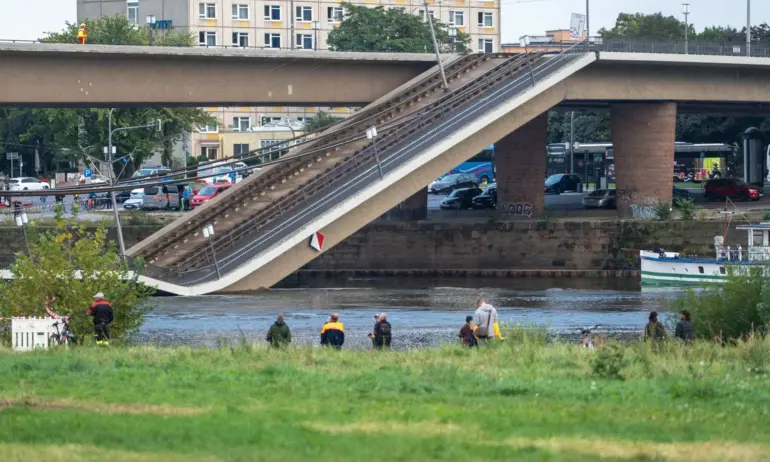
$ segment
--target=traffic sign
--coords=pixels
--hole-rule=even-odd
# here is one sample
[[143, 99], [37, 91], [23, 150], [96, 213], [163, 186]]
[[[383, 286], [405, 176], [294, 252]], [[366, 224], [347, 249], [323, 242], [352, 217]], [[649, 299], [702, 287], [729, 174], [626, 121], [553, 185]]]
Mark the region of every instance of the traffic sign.
[[84, 172], [84, 177], [88, 178], [92, 177], [92, 170], [90, 169], [85, 169]]
[[17, 152], [7, 152], [6, 155], [6, 159], [9, 160], [18, 160], [19, 158], [19, 153]]

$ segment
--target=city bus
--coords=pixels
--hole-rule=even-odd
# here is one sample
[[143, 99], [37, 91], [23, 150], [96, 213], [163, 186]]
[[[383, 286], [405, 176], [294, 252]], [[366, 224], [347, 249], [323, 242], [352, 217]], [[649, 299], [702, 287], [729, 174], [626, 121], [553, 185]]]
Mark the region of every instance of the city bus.
[[446, 174], [472, 174], [481, 182], [485, 182], [489, 183], [494, 182], [495, 174], [495, 162], [494, 145], [490, 145], [479, 153], [467, 161], [462, 163]]

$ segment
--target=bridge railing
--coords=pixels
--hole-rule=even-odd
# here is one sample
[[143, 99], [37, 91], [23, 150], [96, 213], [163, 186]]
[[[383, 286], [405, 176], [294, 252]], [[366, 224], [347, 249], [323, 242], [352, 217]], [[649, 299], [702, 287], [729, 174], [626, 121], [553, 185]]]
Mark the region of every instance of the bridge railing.
[[[599, 37], [591, 39], [590, 48], [595, 50], [607, 52], [648, 53], [673, 54], [709, 55], [728, 56], [747, 56], [745, 42], [733, 41], [690, 41], [686, 44], [682, 41], [615, 38], [604, 38]], [[751, 42], [751, 57], [770, 57], [770, 45], [758, 42]]]

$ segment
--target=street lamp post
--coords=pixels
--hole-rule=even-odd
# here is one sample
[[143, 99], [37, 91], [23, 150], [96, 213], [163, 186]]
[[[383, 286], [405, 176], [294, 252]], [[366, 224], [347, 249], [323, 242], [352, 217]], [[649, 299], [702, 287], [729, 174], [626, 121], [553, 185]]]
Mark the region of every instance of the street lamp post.
[[443, 87], [446, 91], [448, 89], [448, 85], [442, 61], [441, 61], [439, 48], [436, 37], [433, 22], [432, 17], [428, 8], [427, 0], [424, 0], [424, 6], [430, 30], [435, 52], [437, 61], [442, 79]]
[[376, 127], [372, 126], [366, 130], [367, 139], [372, 140], [375, 157], [378, 167], [381, 179], [384, 179], [384, 175], [378, 154], [378, 150], [376, 142], [377, 132]]
[[15, 216], [15, 220], [16, 226], [21, 227], [23, 231], [26, 247], [27, 247], [28, 255], [31, 255], [31, 251], [30, 248], [27, 234], [26, 229], [28, 222], [28, 217], [25, 211]]
[[[156, 127], [160, 132], [162, 129], [162, 123], [160, 119], [145, 125], [128, 127], [112, 128], [113, 122], [113, 113], [115, 109], [113, 108], [109, 110], [108, 121], [108, 144], [106, 151], [108, 166], [108, 179], [112, 187], [115, 183], [113, 165], [115, 161], [113, 158], [115, 151], [112, 141], [113, 135], [120, 131], [126, 131], [136, 129]], [[124, 258], [126, 250], [122, 230], [117, 203], [116, 195], [113, 190], [110, 194], [112, 206], [115, 216], [120, 254], [120, 258]]]
[[751, 0], [747, 0], [747, 13], [746, 36], [746, 56], [751, 56]]
[[520, 37], [520, 45], [525, 51], [527, 62], [532, 83], [533, 87], [536, 84], [532, 68], [532, 64], [530, 58], [529, 60], [528, 51], [529, 37], [525, 35], [525, 36]]
[[221, 279], [221, 275], [219, 266], [212, 240], [214, 235], [214, 230], [213, 225], [207, 224], [202, 230], [204, 238], [207, 238], [209, 242], [214, 261], [217, 275], [218, 279]]
[[156, 17], [153, 15], [147, 15], [146, 20], [146, 22], [148, 26], [148, 37], [149, 45], [152, 46], [153, 42], [153, 29], [156, 23]]
[[689, 54], [689, 42], [688, 38], [689, 32], [689, 25], [688, 16], [690, 13], [690, 3], [682, 3], [682, 11], [685, 17], [685, 54]]
[[586, 39], [585, 41], [587, 49], [589, 47], [590, 39], [590, 0], [586, 0]]
[[574, 147], [575, 143], [574, 134], [575, 136], [574, 127], [574, 111], [570, 111], [570, 141], [569, 145], [570, 159], [570, 166], [569, 173], [574, 175]]

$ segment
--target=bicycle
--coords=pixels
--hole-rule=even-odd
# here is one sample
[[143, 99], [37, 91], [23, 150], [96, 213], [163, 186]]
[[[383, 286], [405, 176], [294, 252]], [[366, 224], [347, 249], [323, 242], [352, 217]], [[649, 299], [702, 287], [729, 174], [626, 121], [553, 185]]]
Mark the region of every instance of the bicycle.
[[602, 325], [596, 325], [592, 327], [588, 327], [578, 328], [582, 336], [580, 343], [583, 348], [589, 349], [593, 349], [601, 343], [602, 338], [597, 336], [595, 337], [592, 335], [594, 330], [600, 329]]
[[58, 320], [52, 324], [56, 329], [58, 331], [49, 338], [49, 346], [65, 345], [64, 346], [77, 343], [77, 336], [69, 329], [69, 322], [71, 318], [68, 316]]

